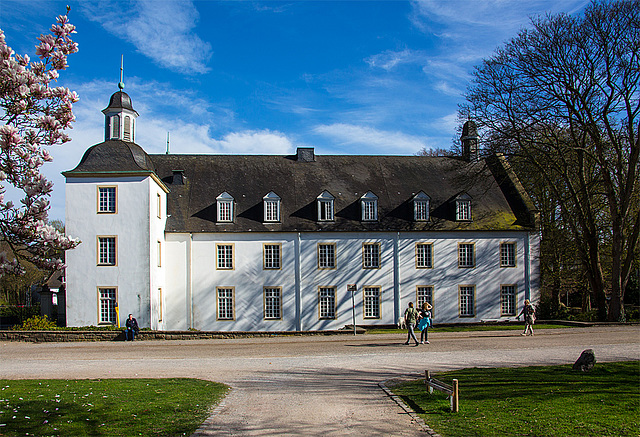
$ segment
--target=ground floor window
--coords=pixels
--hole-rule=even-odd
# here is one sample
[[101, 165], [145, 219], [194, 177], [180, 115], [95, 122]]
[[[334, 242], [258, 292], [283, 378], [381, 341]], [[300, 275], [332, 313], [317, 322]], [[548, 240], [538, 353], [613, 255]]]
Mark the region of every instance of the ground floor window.
[[380, 304], [380, 300], [381, 294], [380, 287], [376, 286], [371, 287], [364, 287], [363, 291], [364, 293], [364, 318], [374, 319], [378, 319], [381, 317]]
[[459, 311], [460, 317], [473, 317], [475, 314], [475, 286], [471, 285], [459, 286]]
[[264, 287], [264, 318], [269, 320], [282, 319], [282, 295], [280, 287]]
[[[416, 303], [416, 307], [419, 311], [422, 307], [423, 303], [427, 302], [433, 306], [433, 286], [418, 286], [417, 289]], [[435, 307], [431, 310], [433, 318]]]
[[335, 319], [336, 315], [335, 305], [336, 299], [336, 291], [335, 287], [320, 287], [318, 293], [319, 315], [319, 319]]
[[217, 318], [219, 320], [234, 320], [234, 288], [232, 287], [225, 288], [221, 287], [217, 287], [217, 311], [218, 309]]
[[501, 288], [500, 299], [501, 297], [501, 316], [516, 316], [516, 294], [517, 290], [516, 285], [502, 285]]
[[99, 323], [117, 324], [116, 314], [117, 296], [117, 292], [116, 288], [99, 288]]

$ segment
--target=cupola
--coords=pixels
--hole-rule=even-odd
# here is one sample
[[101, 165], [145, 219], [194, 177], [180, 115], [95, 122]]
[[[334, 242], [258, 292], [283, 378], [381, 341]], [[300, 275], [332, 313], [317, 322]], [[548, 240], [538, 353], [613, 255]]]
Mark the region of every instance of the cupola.
[[135, 142], [135, 135], [136, 119], [139, 115], [133, 108], [130, 96], [123, 91], [124, 85], [122, 79], [123, 69], [121, 65], [121, 76], [118, 85], [119, 91], [113, 94], [110, 99], [109, 106], [102, 111], [105, 115], [105, 141], [112, 140], [120, 140], [130, 142]]
[[475, 162], [479, 160], [478, 139], [477, 128], [475, 122], [469, 119], [463, 126], [461, 138], [463, 159], [468, 162]]

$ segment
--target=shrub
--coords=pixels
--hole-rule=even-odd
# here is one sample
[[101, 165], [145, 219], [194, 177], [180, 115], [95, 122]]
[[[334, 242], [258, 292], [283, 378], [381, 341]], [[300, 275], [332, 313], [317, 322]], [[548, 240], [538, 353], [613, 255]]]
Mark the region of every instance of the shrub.
[[20, 325], [16, 325], [11, 328], [14, 330], [52, 330], [57, 328], [56, 323], [48, 319], [46, 315], [41, 317], [41, 316], [36, 315], [27, 319]]

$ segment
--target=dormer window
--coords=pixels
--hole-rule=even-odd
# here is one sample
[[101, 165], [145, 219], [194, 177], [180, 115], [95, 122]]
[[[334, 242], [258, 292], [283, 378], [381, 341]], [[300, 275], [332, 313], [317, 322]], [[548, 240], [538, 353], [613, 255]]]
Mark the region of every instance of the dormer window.
[[325, 190], [317, 197], [318, 217], [318, 221], [334, 221], [334, 202], [335, 198], [332, 194]]
[[414, 215], [414, 221], [419, 222], [429, 221], [430, 198], [427, 194], [421, 191], [413, 197]]
[[264, 222], [280, 222], [280, 210], [281, 198], [272, 191], [263, 197], [264, 211]]
[[234, 221], [234, 199], [228, 192], [224, 192], [216, 198], [217, 208], [217, 222], [227, 223]]
[[378, 207], [378, 198], [375, 194], [369, 191], [361, 197], [362, 221], [377, 221], [378, 217], [377, 211]]
[[472, 212], [471, 197], [467, 193], [463, 193], [456, 198], [455, 201], [456, 221], [472, 221]]

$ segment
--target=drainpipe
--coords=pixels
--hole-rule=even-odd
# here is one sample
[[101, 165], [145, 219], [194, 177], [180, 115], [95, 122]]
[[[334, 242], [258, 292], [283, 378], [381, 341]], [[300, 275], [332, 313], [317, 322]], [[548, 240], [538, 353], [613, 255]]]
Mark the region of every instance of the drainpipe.
[[193, 329], [193, 300], [192, 291], [193, 293], [192, 284], [192, 250], [193, 234], [190, 232], [187, 247], [187, 278], [187, 317], [188, 321], [189, 329]]
[[531, 283], [531, 277], [530, 279], [531, 272], [530, 245], [530, 235], [526, 232], [524, 240], [524, 252], [525, 261], [524, 266], [525, 294], [525, 298], [530, 300], [531, 296], [531, 289], [530, 291]]
[[394, 238], [393, 263], [393, 278], [394, 300], [394, 322], [396, 325], [399, 321], [401, 308], [400, 307], [400, 284], [399, 261], [399, 242], [400, 234], [401, 233], [397, 232]]
[[301, 242], [301, 235], [302, 234], [298, 233], [294, 242], [295, 250], [295, 319], [296, 331], [302, 331], [302, 323], [301, 316], [302, 318], [301, 307], [301, 252], [300, 248]]

